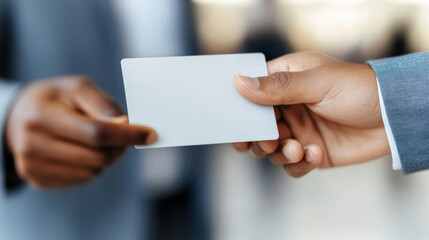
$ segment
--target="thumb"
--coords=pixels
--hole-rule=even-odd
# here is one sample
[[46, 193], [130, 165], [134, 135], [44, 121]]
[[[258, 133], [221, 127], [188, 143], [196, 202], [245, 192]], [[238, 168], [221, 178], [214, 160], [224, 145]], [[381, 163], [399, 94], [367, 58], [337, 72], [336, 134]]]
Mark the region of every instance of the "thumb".
[[277, 72], [266, 76], [254, 78], [240, 75], [234, 77], [234, 85], [237, 91], [245, 98], [255, 103], [265, 105], [287, 105], [305, 103], [316, 103], [321, 101], [326, 93], [329, 85], [329, 77], [321, 71], [319, 71], [319, 67], [300, 72]]

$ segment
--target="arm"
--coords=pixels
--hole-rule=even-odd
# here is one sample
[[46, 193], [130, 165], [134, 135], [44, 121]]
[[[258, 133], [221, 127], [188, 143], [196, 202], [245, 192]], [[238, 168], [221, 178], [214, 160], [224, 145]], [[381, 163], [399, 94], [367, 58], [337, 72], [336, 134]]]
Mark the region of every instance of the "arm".
[[386, 115], [384, 119], [386, 127], [387, 135], [392, 134], [393, 139], [389, 140], [390, 147], [392, 152], [396, 151], [399, 156], [401, 166], [404, 173], [410, 173], [429, 168], [429, 52], [425, 52], [384, 59], [368, 61], [376, 74], [385, 108]]
[[[273, 163], [284, 167], [290, 175], [298, 177], [304, 175], [313, 169], [353, 164], [375, 159], [390, 152], [395, 153], [395, 142], [404, 173], [409, 173], [429, 168], [429, 86], [429, 52], [373, 61], [369, 61], [370, 65], [349, 63], [335, 60], [319, 54], [309, 53], [298, 53], [284, 56], [268, 63], [269, 76], [253, 79], [241, 76], [234, 79], [234, 84], [239, 93], [255, 103], [277, 106], [277, 117], [280, 136], [280, 140], [251, 143], [237, 143], [236, 147], [243, 151], [250, 149], [258, 157], [268, 156]], [[393, 137], [387, 141], [391, 132]]]

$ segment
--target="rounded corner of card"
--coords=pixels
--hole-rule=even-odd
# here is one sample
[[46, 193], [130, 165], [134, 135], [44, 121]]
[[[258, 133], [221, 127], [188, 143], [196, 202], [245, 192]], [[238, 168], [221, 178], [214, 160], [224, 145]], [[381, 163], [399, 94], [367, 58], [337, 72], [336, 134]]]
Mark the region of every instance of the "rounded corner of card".
[[263, 57], [263, 58], [265, 62], [266, 57], [265, 57], [264, 53], [260, 52], [256, 52], [258, 53], [254, 53], [257, 55]]
[[276, 130], [274, 134], [273, 135], [272, 140], [277, 140], [279, 137], [279, 132], [277, 128], [276, 129]]
[[134, 148], [138, 150], [141, 150], [147, 148], [144, 146], [135, 145]]
[[124, 59], [121, 59], [120, 63], [122, 64], [120, 65], [124, 65], [127, 61], [128, 62], [129, 59], [127, 58], [122, 58]]

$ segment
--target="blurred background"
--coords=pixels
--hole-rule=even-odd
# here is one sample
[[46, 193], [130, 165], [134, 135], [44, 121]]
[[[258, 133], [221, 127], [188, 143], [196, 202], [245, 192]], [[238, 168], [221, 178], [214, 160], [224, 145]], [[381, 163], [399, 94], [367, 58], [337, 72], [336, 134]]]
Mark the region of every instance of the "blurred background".
[[[123, 160], [113, 165], [95, 180], [82, 186], [54, 191], [44, 191], [29, 186], [15, 173], [13, 156], [1, 156], [0, 160], [5, 159], [0, 167], [0, 177], [5, 173], [5, 187], [0, 193], [0, 239], [107, 239], [194, 240], [325, 239], [429, 239], [429, 170], [406, 176], [392, 169], [390, 155], [361, 165], [314, 171], [300, 179], [291, 178], [281, 168], [272, 166], [267, 159], [255, 160], [248, 154], [237, 153], [231, 144], [220, 145], [140, 150], [131, 149]], [[318, 51], [346, 61], [363, 63], [367, 60], [429, 50], [429, 1], [422, 0], [75, 0], [0, 0], [0, 90], [4, 90], [10, 82], [3, 79], [17, 79], [16, 83], [33, 83], [40, 79], [72, 74], [87, 75], [101, 88], [125, 108], [125, 99], [119, 64], [122, 57], [151, 57], [251, 52], [263, 52], [268, 60], [296, 51]], [[362, 152], [367, 149], [357, 146]]]
[[[300, 179], [290, 178], [282, 169], [271, 166], [267, 160], [255, 160], [250, 156], [236, 152], [231, 145], [208, 146], [207, 164], [204, 173], [210, 178], [204, 188], [208, 191], [206, 207], [211, 238], [220, 240], [239, 239], [423, 239], [429, 235], [429, 218], [429, 171], [406, 176], [392, 170], [390, 156], [362, 165], [315, 171]], [[199, 54], [238, 53], [243, 52], [263, 52], [269, 60], [290, 52], [313, 50], [344, 60], [362, 63], [369, 59], [388, 57], [413, 52], [429, 50], [429, 2], [413, 0], [192, 0], [188, 6], [190, 17], [194, 23], [194, 44]], [[152, 150], [142, 153], [146, 157], [142, 178], [145, 184], [169, 204], [174, 204], [182, 198], [174, 194], [180, 173], [178, 161], [170, 158], [176, 149], [166, 151]], [[179, 55], [180, 52], [154, 52], [154, 55]], [[135, 52], [137, 56], [144, 55]]]

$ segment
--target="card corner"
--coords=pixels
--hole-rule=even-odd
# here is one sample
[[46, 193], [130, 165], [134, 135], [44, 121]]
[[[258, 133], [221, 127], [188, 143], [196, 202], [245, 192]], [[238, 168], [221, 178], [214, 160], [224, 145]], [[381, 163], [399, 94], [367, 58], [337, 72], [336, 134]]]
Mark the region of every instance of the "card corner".
[[130, 58], [122, 58], [120, 61], [121, 65], [122, 65], [130, 60]]

